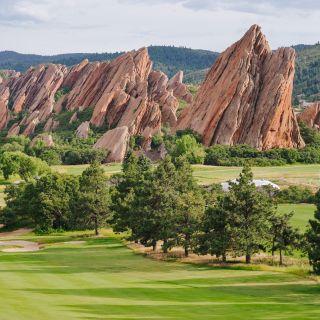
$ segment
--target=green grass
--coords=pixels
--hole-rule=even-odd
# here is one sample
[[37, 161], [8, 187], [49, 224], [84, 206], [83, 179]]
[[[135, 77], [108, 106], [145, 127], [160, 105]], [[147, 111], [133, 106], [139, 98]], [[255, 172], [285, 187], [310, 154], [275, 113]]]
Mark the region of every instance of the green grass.
[[[254, 178], [259, 179], [268, 179], [278, 184], [283, 187], [293, 185], [301, 185], [308, 186], [314, 189], [318, 189], [320, 186], [320, 164], [311, 165], [290, 165], [275, 167], [253, 167]], [[204, 184], [220, 183], [221, 182], [237, 178], [241, 171], [241, 167], [223, 167], [199, 165], [193, 165], [194, 175], [199, 183]], [[79, 165], [77, 166], [55, 166], [52, 168], [58, 171], [73, 174], [80, 174], [88, 166], [84, 165]], [[121, 172], [121, 164], [112, 164], [103, 167], [108, 175]]]
[[292, 224], [296, 227], [302, 230], [305, 230], [308, 223], [310, 219], [313, 219], [315, 210], [316, 210], [316, 206], [312, 204], [282, 204], [278, 206], [278, 212], [282, 214], [286, 214], [292, 212], [294, 212], [294, 216], [292, 218]]
[[58, 242], [70, 239], [70, 235], [63, 234], [46, 237], [23, 237], [29, 240], [34, 239], [46, 243], [51, 242], [50, 246], [41, 251], [32, 253], [0, 253], [0, 319], [9, 320], [31, 319], [35, 320], [80, 319], [229, 319], [320, 319], [320, 287], [316, 282], [284, 272], [237, 270], [169, 262], [155, 261], [134, 253], [125, 247], [117, 237], [110, 235], [106, 238], [88, 239], [86, 244], [74, 245], [60, 243], [52, 244], [54, 238]]
[[[320, 164], [310, 165], [290, 165], [274, 167], [254, 167], [252, 168], [255, 179], [267, 179], [272, 181], [280, 186], [299, 185], [309, 186], [310, 187], [316, 189], [320, 187]], [[220, 167], [198, 165], [194, 166], [194, 175], [200, 183], [205, 184], [217, 183], [233, 179], [238, 177], [242, 169], [238, 167]]]

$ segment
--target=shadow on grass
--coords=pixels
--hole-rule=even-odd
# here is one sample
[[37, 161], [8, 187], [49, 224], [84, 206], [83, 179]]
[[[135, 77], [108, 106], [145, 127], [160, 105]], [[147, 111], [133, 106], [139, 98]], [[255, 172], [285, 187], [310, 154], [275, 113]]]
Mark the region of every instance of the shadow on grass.
[[279, 284], [273, 287], [262, 285], [257, 285], [253, 287], [239, 286], [224, 287], [188, 288], [183, 287], [177, 288], [111, 288], [89, 289], [40, 289], [24, 290], [29, 293], [82, 297], [99, 298], [106, 299], [99, 304], [71, 304], [62, 306], [69, 311], [77, 312], [83, 315], [82, 319], [251, 319], [318, 319], [320, 313], [319, 308], [320, 290], [319, 286], [306, 286], [301, 284], [283, 285]]

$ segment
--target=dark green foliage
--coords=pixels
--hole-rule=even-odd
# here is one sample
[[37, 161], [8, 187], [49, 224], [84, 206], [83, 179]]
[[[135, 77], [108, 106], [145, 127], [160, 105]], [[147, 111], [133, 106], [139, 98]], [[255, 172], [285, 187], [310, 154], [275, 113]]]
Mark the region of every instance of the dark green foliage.
[[207, 165], [228, 166], [243, 166], [247, 164], [251, 166], [277, 166], [296, 163], [320, 163], [320, 149], [315, 146], [308, 146], [302, 149], [272, 149], [264, 151], [260, 151], [252, 147], [245, 145], [228, 146], [220, 145], [215, 145], [206, 149], [206, 154], [204, 163]]
[[159, 134], [155, 135], [152, 138], [151, 145], [151, 147], [154, 151], [154, 149], [158, 149], [164, 141], [163, 142], [163, 137]]
[[269, 231], [270, 225], [270, 220], [274, 214], [275, 209], [272, 198], [268, 194], [258, 191], [252, 182], [253, 176], [250, 168], [245, 166], [236, 183], [232, 183], [228, 194], [223, 198], [222, 209], [228, 213], [230, 221], [232, 221], [232, 249], [236, 255], [246, 255], [246, 263], [250, 263], [252, 254], [253, 254], [266, 247], [268, 242], [270, 239]]
[[135, 135], [130, 137], [130, 142], [129, 144], [131, 149], [134, 150], [138, 150], [142, 148], [143, 144], [145, 139], [144, 138], [142, 135]]
[[60, 88], [55, 94], [54, 99], [56, 103], [59, 99], [60, 100], [61, 97], [69, 93], [70, 92], [70, 88], [64, 87], [65, 88]]
[[59, 173], [50, 173], [36, 180], [21, 184], [8, 186], [5, 191], [6, 195], [6, 200], [7, 206], [3, 209], [0, 220], [8, 226], [30, 226], [41, 232], [48, 231], [52, 229], [71, 229], [75, 226], [71, 226], [72, 216], [72, 210], [79, 185], [76, 177], [58, 174]]
[[78, 222], [75, 224], [84, 228], [91, 228], [95, 230], [95, 234], [99, 235], [99, 228], [105, 225], [106, 221], [110, 216], [109, 203], [110, 205], [109, 189], [106, 176], [104, 174], [104, 170], [96, 163], [94, 163], [83, 172], [79, 180], [80, 187], [76, 205], [76, 221]]
[[299, 122], [300, 132], [303, 139], [306, 144], [312, 147], [320, 147], [320, 134], [318, 130], [311, 128], [310, 128], [305, 124], [303, 122]]
[[274, 215], [271, 219], [271, 227], [270, 231], [272, 236], [272, 244], [271, 251], [274, 256], [275, 251], [279, 251], [280, 258], [279, 262], [281, 266], [283, 263], [283, 253], [292, 253], [293, 250], [299, 248], [301, 236], [298, 230], [291, 225], [290, 220], [294, 214], [293, 213], [287, 214], [282, 216]]
[[314, 101], [319, 100], [320, 96], [320, 81], [319, 77], [320, 69], [320, 43], [308, 46], [304, 45], [294, 46], [297, 52], [296, 67], [295, 79], [294, 84], [294, 96], [300, 96], [308, 101]]
[[314, 203], [314, 195], [311, 189], [303, 187], [297, 186], [291, 186], [287, 188], [282, 190], [281, 190], [276, 193], [276, 196], [278, 203]]
[[197, 185], [192, 175], [192, 171], [189, 164], [182, 158], [177, 159], [173, 164], [170, 157], [166, 157], [154, 170], [151, 169], [150, 162], [144, 157], [137, 158], [130, 152], [123, 163], [123, 173], [114, 177], [112, 180], [115, 186], [112, 194], [112, 207], [114, 214], [114, 224], [115, 230], [120, 231], [131, 230], [131, 239], [139, 242], [146, 246], [151, 246], [155, 249], [157, 241], [161, 240], [163, 243], [163, 251], [165, 252], [173, 246], [178, 244], [184, 247], [186, 256], [193, 246], [194, 240], [194, 235], [197, 231], [201, 220], [204, 207], [204, 202], [202, 192]]
[[315, 211], [314, 219], [309, 221], [310, 225], [310, 227], [306, 234], [307, 238], [308, 246], [308, 253], [310, 264], [312, 265], [313, 269], [316, 274], [320, 274], [320, 189], [315, 196], [315, 201], [317, 208], [316, 213]]
[[214, 255], [218, 257], [222, 257], [222, 261], [226, 262], [227, 257], [227, 253], [232, 247], [232, 230], [230, 216], [228, 211], [223, 208], [225, 207], [224, 202], [225, 198], [221, 197], [215, 206], [210, 206], [206, 209], [204, 218], [202, 224], [201, 228], [201, 232], [198, 238], [198, 245], [196, 251], [200, 254], [207, 254]]

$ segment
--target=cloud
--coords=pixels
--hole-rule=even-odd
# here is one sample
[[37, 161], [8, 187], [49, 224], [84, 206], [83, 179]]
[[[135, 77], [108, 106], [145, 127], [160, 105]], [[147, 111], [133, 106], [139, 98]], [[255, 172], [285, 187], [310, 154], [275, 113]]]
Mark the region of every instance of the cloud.
[[320, 10], [320, 0], [262, 0], [258, 1], [246, 0], [117, 0], [121, 3], [138, 4], [138, 3], [153, 4], [162, 4], [165, 2], [172, 4], [179, 4], [187, 8], [194, 10], [224, 10], [235, 11], [258, 14], [269, 14], [278, 13], [278, 10], [299, 10], [303, 12], [308, 12], [316, 10]]

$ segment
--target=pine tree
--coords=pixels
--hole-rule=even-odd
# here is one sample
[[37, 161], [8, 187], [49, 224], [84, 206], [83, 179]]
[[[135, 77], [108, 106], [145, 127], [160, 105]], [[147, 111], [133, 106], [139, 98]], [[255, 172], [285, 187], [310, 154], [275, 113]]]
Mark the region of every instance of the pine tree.
[[202, 191], [195, 180], [192, 174], [192, 169], [188, 161], [184, 158], [178, 158], [175, 163], [177, 170], [176, 189], [179, 193], [177, 205], [176, 235], [176, 242], [184, 248], [185, 256], [188, 256], [190, 250], [193, 246], [194, 235], [199, 231], [205, 207], [204, 197]]
[[300, 235], [298, 229], [294, 228], [291, 224], [291, 219], [294, 213], [290, 213], [282, 216], [275, 215], [271, 220], [272, 247], [271, 248], [273, 256], [274, 252], [278, 250], [280, 258], [279, 262], [281, 266], [283, 263], [283, 252], [287, 253], [291, 253], [292, 249], [298, 248], [301, 236]]
[[216, 255], [218, 258], [221, 257], [223, 262], [227, 262], [227, 253], [232, 247], [232, 221], [230, 221], [230, 215], [229, 211], [225, 208], [225, 201], [226, 197], [219, 197], [216, 204], [207, 208], [205, 214], [203, 221], [201, 230], [202, 232], [198, 240], [198, 247], [197, 251], [201, 254], [207, 254]]
[[238, 255], [245, 255], [246, 259], [246, 263], [250, 263], [252, 255], [265, 247], [270, 239], [270, 220], [274, 213], [275, 209], [272, 198], [267, 194], [261, 191], [259, 191], [253, 183], [253, 175], [250, 167], [245, 166], [238, 180], [231, 184], [230, 191], [226, 197], [224, 207], [230, 214], [230, 218], [232, 222], [232, 230], [234, 241], [233, 250]]
[[80, 185], [80, 189], [78, 201], [77, 206], [78, 217], [82, 220], [84, 225], [89, 227], [93, 227], [97, 236], [99, 233], [99, 228], [104, 225], [107, 220], [110, 216], [110, 211], [109, 207], [110, 201], [109, 189], [107, 185], [107, 179], [102, 168], [98, 164], [94, 163], [83, 172], [79, 180]]

